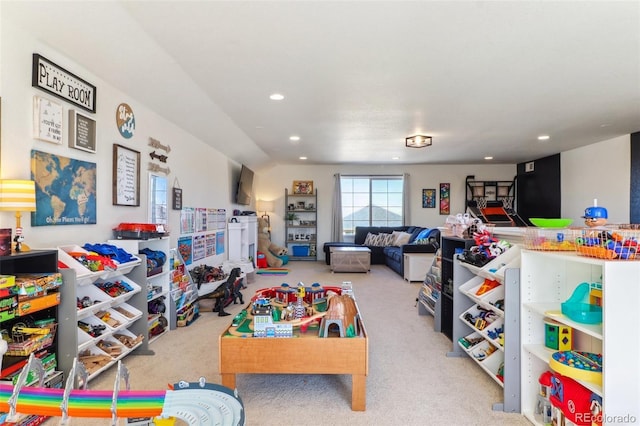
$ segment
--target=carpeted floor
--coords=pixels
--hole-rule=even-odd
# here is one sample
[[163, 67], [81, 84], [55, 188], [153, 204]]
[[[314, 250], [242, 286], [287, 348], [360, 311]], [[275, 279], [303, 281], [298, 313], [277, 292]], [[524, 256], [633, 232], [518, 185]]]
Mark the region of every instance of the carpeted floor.
[[[255, 290], [287, 283], [294, 285], [301, 281], [308, 286], [315, 282], [327, 285], [339, 285], [344, 281], [351, 281], [369, 338], [369, 374], [367, 378], [367, 409], [363, 412], [351, 411], [351, 376], [313, 375], [238, 375], [237, 388], [245, 406], [247, 425], [345, 426], [372, 425], [388, 426], [405, 425], [481, 425], [495, 424], [530, 425], [522, 415], [492, 411], [492, 403], [502, 402], [502, 389], [469, 358], [446, 358], [453, 345], [443, 334], [433, 332], [433, 318], [418, 315], [415, 302], [420, 283], [408, 283], [386, 266], [373, 265], [370, 273], [331, 273], [328, 266], [320, 262], [290, 262], [287, 276], [259, 276], [243, 291], [246, 303]], [[131, 389], [166, 389], [168, 384], [182, 380], [195, 381], [203, 375], [209, 382], [220, 383], [218, 371], [218, 337], [243, 306], [233, 304], [226, 309], [232, 316], [220, 317], [210, 311], [212, 304], [208, 301], [202, 301], [200, 318], [188, 327], [173, 330], [150, 345], [155, 354], [151, 356], [133, 355], [124, 358], [123, 363], [130, 371]], [[115, 366], [90, 382], [90, 389], [113, 389]], [[70, 420], [71, 425], [89, 426], [111, 424], [109, 419], [75, 419]], [[59, 419], [49, 419], [46, 425], [58, 425]], [[287, 353], [282, 353], [282, 361], [287, 363]]]

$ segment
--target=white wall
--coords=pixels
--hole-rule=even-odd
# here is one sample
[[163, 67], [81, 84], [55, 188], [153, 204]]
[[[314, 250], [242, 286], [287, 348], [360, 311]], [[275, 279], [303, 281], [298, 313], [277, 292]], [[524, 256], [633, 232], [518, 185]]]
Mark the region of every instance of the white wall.
[[451, 183], [451, 214], [464, 212], [465, 190], [465, 179], [467, 175], [475, 175], [476, 180], [512, 180], [516, 173], [516, 165], [416, 165], [402, 166], [398, 165], [364, 166], [347, 165], [341, 166], [326, 166], [302, 165], [300, 166], [280, 166], [273, 168], [257, 170], [256, 184], [254, 190], [256, 199], [274, 201], [276, 211], [271, 214], [272, 241], [283, 246], [284, 240], [284, 218], [285, 209], [284, 192], [285, 188], [291, 189], [293, 180], [312, 180], [318, 192], [318, 248], [320, 256], [323, 243], [331, 240], [331, 223], [332, 197], [335, 173], [350, 174], [375, 174], [382, 175], [410, 173], [410, 219], [408, 224], [429, 227], [442, 226], [447, 216], [439, 214], [438, 206], [434, 209], [422, 208], [422, 189], [433, 188], [438, 192], [440, 183]]
[[[171, 148], [166, 165], [172, 170], [167, 180], [171, 188], [176, 178], [183, 191], [183, 207], [226, 208], [229, 216], [236, 206], [231, 197], [233, 182], [239, 172], [240, 166], [175, 124], [159, 116], [149, 107], [138, 102], [89, 72], [79, 62], [82, 58], [82, 51], [74, 58], [65, 57], [51, 47], [39, 42], [4, 20], [1, 23], [0, 92], [2, 96], [2, 117], [0, 161], [0, 178], [30, 179], [30, 154], [33, 149], [76, 159], [97, 163], [97, 225], [67, 225], [31, 227], [30, 214], [24, 212], [22, 223], [27, 244], [33, 248], [55, 247], [60, 245], [102, 242], [113, 237], [112, 229], [121, 222], [148, 223], [148, 165], [152, 148], [147, 145], [151, 136]], [[97, 153], [93, 154], [68, 147], [67, 127], [64, 130], [63, 145], [58, 145], [37, 140], [32, 137], [33, 95], [57, 99], [43, 91], [31, 87], [32, 53], [39, 53], [51, 61], [97, 86], [97, 114], [89, 114], [97, 123]], [[140, 207], [112, 206], [112, 146], [116, 143], [141, 152]], [[132, 139], [125, 139], [118, 132], [115, 119], [116, 107], [123, 102], [129, 104], [135, 113], [136, 129]], [[171, 247], [175, 247], [179, 232], [179, 212], [171, 210], [169, 220], [171, 235]], [[0, 212], [0, 227], [15, 228], [15, 220], [12, 212]], [[64, 109], [64, 122], [66, 126], [69, 109], [78, 109], [71, 104], [61, 101]], [[207, 259], [207, 264], [218, 264], [227, 259], [225, 255]]]
[[561, 153], [561, 172], [562, 216], [574, 220], [573, 225], [582, 226], [585, 220], [581, 218], [586, 207], [593, 206], [593, 200], [597, 199], [598, 205], [607, 208], [610, 223], [630, 223], [630, 135], [626, 135], [577, 149]]

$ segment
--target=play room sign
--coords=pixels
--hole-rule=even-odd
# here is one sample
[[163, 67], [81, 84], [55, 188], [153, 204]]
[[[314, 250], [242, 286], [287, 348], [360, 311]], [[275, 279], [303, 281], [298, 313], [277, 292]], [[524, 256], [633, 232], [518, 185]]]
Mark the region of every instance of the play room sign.
[[96, 113], [96, 87], [38, 54], [33, 53], [32, 76], [32, 86], [41, 89], [90, 112]]

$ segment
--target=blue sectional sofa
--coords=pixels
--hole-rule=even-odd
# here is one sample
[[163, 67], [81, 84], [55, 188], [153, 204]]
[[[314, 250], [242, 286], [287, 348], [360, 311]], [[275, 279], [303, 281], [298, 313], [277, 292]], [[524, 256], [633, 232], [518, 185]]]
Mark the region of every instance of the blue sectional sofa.
[[[436, 228], [431, 229], [417, 226], [403, 226], [399, 227], [356, 227], [354, 239], [354, 243], [340, 242], [326, 242], [323, 247], [326, 264], [330, 265], [330, 247], [367, 246], [371, 251], [371, 264], [385, 264], [401, 276], [404, 276], [404, 253], [435, 253], [439, 247], [440, 241], [440, 231]], [[368, 235], [391, 234], [395, 231], [410, 234], [408, 241], [404, 244], [398, 246], [392, 245], [365, 245]]]

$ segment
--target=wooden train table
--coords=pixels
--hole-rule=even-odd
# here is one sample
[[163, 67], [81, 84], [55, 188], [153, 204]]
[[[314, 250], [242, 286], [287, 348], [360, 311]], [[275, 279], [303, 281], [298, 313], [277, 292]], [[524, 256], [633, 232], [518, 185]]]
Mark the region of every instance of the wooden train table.
[[[357, 336], [353, 337], [340, 337], [329, 332], [329, 337], [319, 337], [318, 328], [311, 328], [302, 333], [296, 327], [293, 337], [281, 338], [266, 337], [262, 338], [254, 337], [249, 329], [251, 320], [250, 315], [244, 325], [230, 326], [219, 336], [219, 369], [222, 381], [222, 385], [232, 389], [236, 389], [236, 374], [332, 374], [352, 376], [352, 411], [366, 411], [366, 377], [368, 373], [368, 337], [361, 319], [358, 318]], [[282, 362], [282, 353], [287, 353], [287, 362]]]

